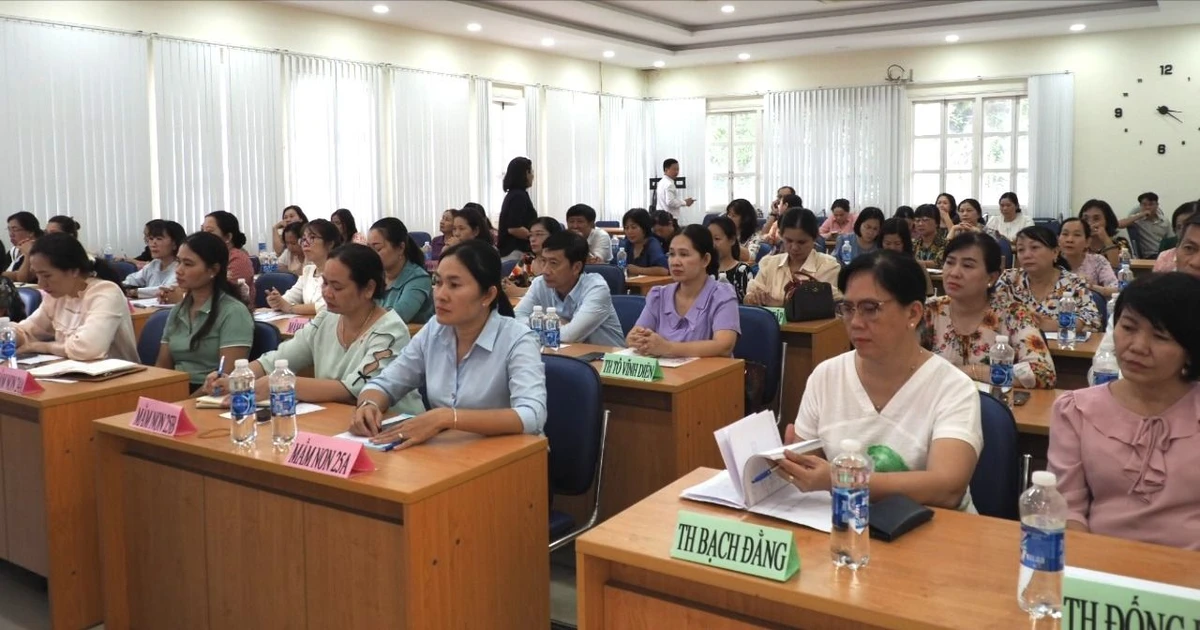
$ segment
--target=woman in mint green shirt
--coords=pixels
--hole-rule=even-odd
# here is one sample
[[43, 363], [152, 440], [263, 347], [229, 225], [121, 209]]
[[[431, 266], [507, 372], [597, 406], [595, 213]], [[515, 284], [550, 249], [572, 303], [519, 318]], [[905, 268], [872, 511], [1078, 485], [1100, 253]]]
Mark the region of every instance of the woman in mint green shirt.
[[253, 340], [254, 324], [250, 311], [240, 299], [237, 289], [229, 282], [227, 272], [229, 252], [221, 238], [206, 232], [198, 232], [186, 238], [178, 248], [175, 284], [187, 293], [182, 301], [170, 310], [164, 329], [156, 366], [189, 373], [190, 387], [194, 390], [204, 383], [206, 375], [217, 368], [222, 358], [229, 367], [238, 359], [247, 358]]
[[426, 271], [424, 254], [409, 233], [403, 222], [393, 216], [375, 222], [369, 231], [368, 242], [382, 260], [387, 285], [380, 303], [384, 308], [394, 310], [405, 323], [426, 323], [433, 315], [432, 283], [430, 274]]
[[[296, 392], [298, 401], [313, 403], [334, 402], [353, 404], [364, 385], [394, 360], [411, 339], [406, 325], [395, 312], [377, 305], [383, 286], [383, 267], [379, 258], [368, 246], [348, 243], [335, 249], [325, 264], [323, 294], [326, 308], [275, 351], [267, 353], [249, 364], [256, 377], [256, 394], [261, 400], [269, 395], [268, 375], [277, 359], [287, 360], [289, 369], [296, 373], [312, 368], [313, 378], [297, 377]], [[390, 410], [415, 415], [425, 412], [419, 392], [397, 399]], [[204, 384], [203, 390], [208, 394], [215, 388], [228, 392], [226, 376], [211, 373]]]

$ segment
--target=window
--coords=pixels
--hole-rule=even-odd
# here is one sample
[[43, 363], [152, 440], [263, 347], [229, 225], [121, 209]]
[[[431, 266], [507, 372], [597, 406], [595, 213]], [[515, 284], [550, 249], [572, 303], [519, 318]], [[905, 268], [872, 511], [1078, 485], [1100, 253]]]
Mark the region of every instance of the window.
[[997, 208], [999, 198], [1004, 192], [1014, 191], [1022, 201], [1028, 197], [1029, 131], [1028, 98], [1023, 96], [979, 97], [916, 102], [913, 107], [912, 172], [910, 198], [913, 204], [932, 203], [941, 192], [948, 192], [960, 200], [973, 196], [987, 209]]
[[488, 201], [487, 209], [492, 215], [497, 217], [505, 195], [502, 184], [509, 161], [514, 157], [527, 155], [526, 110], [523, 99], [504, 98], [491, 101], [489, 112], [489, 137], [487, 145], [489, 149], [489, 181], [484, 183], [484, 193]]
[[721, 211], [734, 199], [745, 198], [758, 208], [758, 187], [760, 114], [756, 111], [710, 113], [707, 117], [706, 149], [708, 162], [705, 195], [710, 210]]

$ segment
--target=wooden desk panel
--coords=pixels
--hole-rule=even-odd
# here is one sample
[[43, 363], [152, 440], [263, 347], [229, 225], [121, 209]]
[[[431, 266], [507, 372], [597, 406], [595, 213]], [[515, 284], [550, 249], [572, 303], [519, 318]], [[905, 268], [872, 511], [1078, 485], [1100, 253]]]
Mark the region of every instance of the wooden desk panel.
[[[873, 541], [870, 567], [857, 573], [835, 568], [829, 558], [829, 535], [776, 520], [678, 498], [681, 490], [709, 478], [716, 470], [697, 470], [581, 537], [576, 543], [579, 620], [581, 629], [656, 627], [660, 628], [803, 628], [814, 630], [861, 628], [1010, 630], [1014, 628], [1055, 628], [1059, 625], [1048, 620], [1033, 625], [1015, 601], [1018, 567], [1019, 523], [938, 509], [933, 520], [892, 544]], [[783, 584], [669, 558], [677, 514], [681, 509], [794, 530], [801, 561], [800, 574]], [[1200, 587], [1200, 553], [1070, 531], [1067, 535], [1067, 560], [1070, 565], [1195, 588]]]
[[1138, 275], [1143, 275], [1152, 272], [1156, 261], [1155, 259], [1142, 259], [1132, 259], [1130, 264], [1131, 270], [1135, 273], [1135, 277]]
[[1031, 396], [1026, 404], [1012, 408], [1013, 413], [1019, 432], [1026, 434], [1048, 436], [1053, 406], [1058, 397], [1067, 390], [1059, 389], [1050, 390], [1044, 389], [1022, 390], [1027, 391]]
[[1057, 376], [1057, 387], [1064, 389], [1079, 389], [1087, 387], [1087, 373], [1090, 368], [1094, 356], [1103, 337], [1103, 333], [1092, 333], [1089, 339], [1085, 342], [1075, 344], [1070, 348], [1064, 348], [1060, 347], [1053, 333], [1047, 333], [1048, 346], [1055, 365]]
[[780, 416], [784, 423], [793, 422], [796, 418], [807, 381], [813, 370], [821, 362], [850, 350], [851, 346], [843, 322], [836, 317], [831, 319], [789, 323], [780, 326], [782, 341], [787, 344], [783, 376], [783, 387], [780, 406]]
[[673, 278], [669, 275], [663, 276], [654, 276], [643, 275], [632, 277], [626, 279], [626, 286], [628, 293], [638, 295], [647, 295], [652, 287], [666, 285], [674, 282]]

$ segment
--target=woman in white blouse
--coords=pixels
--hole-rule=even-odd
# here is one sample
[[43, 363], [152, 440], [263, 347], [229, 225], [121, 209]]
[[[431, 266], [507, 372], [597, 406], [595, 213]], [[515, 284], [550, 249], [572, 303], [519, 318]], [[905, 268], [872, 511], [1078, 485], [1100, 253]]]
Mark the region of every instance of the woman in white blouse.
[[999, 200], [1000, 215], [991, 217], [986, 226], [989, 233], [1003, 237], [1010, 242], [1014, 242], [1018, 232], [1027, 227], [1034, 225], [1032, 218], [1023, 214], [1016, 194], [1012, 192], [1005, 192]]
[[279, 255], [277, 262], [279, 271], [299, 276], [307, 262], [301, 244], [307, 222], [289, 223], [283, 230], [284, 251]]
[[145, 227], [147, 238], [146, 243], [152, 259], [137, 271], [126, 277], [122, 282], [125, 293], [131, 298], [157, 297], [160, 287], [175, 285], [175, 273], [178, 265], [177, 254], [180, 246], [186, 238], [186, 234], [182, 226], [174, 221], [156, 219], [147, 223]]
[[341, 236], [339, 231], [329, 220], [317, 219], [306, 224], [300, 243], [304, 254], [306, 263], [296, 283], [284, 295], [273, 289], [265, 298], [269, 306], [278, 311], [304, 316], [313, 316], [325, 309], [325, 302], [322, 295], [324, 266], [331, 252], [341, 244]]

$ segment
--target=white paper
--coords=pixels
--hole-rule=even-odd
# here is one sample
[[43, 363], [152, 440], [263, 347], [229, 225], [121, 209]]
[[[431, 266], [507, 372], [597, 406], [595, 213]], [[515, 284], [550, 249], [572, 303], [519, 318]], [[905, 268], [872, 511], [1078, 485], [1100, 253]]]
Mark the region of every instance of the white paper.
[[259, 310], [254, 312], [253, 316], [255, 321], [264, 322], [271, 322], [279, 320], [290, 319], [292, 315], [273, 310]]
[[[374, 436], [366, 437], [356, 436], [347, 431], [332, 437], [349, 440], [363, 444], [367, 448], [380, 451], [386, 450], [389, 444], [375, 444], [371, 442]], [[410, 419], [415, 416], [407, 414], [403, 414], [386, 420], [381, 424], [381, 430], [385, 430], [404, 420]]]
[[129, 301], [133, 306], [143, 308], [171, 308], [173, 304], [164, 304], [159, 301], [158, 297], [151, 297], [147, 298], [133, 299]]
[[18, 358], [18, 365], [23, 366], [30, 367], [53, 361], [59, 360], [64, 358], [55, 355], [45, 354], [38, 354], [23, 358]]
[[741, 502], [740, 493], [727, 471], [722, 471], [708, 480], [684, 490], [681, 497], [686, 499], [710, 503], [737, 509], [745, 509], [750, 512], [783, 520], [823, 532], [831, 531], [832, 502], [830, 493], [823, 491], [803, 493], [792, 484], [787, 483], [755, 505], [747, 508]]
[[69, 360], [30, 369], [29, 373], [36, 377], [52, 377], [74, 372], [95, 376], [130, 368], [138, 365], [132, 362], [116, 359], [107, 359], [93, 362], [84, 362]]
[[[692, 362], [698, 360], [698, 357], [668, 358], [658, 358], [660, 367], [667, 368], [675, 368]], [[612, 353], [615, 354], [633, 356], [645, 356], [639, 354], [634, 348], [626, 348], [619, 351]]]
[[[301, 402], [296, 404], [296, 416], [303, 415], [325, 409], [324, 407], [314, 404]], [[231, 419], [231, 412], [227, 412], [219, 415], [220, 417], [226, 419]]]
[[79, 381], [69, 379], [53, 378], [39, 378], [38, 381], [43, 383], [70, 384], [75, 384]]

